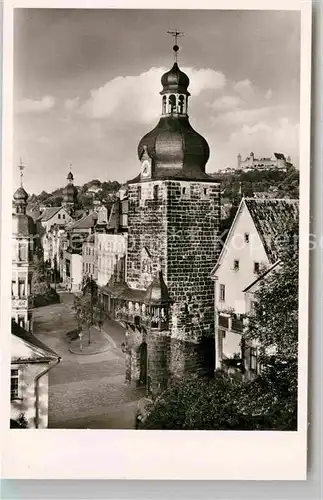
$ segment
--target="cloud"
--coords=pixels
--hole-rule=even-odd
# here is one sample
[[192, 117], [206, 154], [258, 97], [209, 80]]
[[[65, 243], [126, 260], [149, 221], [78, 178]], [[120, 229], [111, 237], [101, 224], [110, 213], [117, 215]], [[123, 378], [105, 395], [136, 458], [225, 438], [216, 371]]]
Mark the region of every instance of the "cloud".
[[250, 125], [255, 124], [264, 119], [274, 117], [277, 111], [281, 109], [281, 106], [268, 106], [259, 108], [251, 109], [243, 109], [239, 108], [233, 111], [230, 111], [223, 113], [216, 117], [212, 117], [211, 121], [213, 125], [224, 124], [229, 126], [246, 125]]
[[265, 97], [266, 100], [270, 100], [272, 97], [273, 93], [271, 89], [270, 89], [266, 92]]
[[283, 152], [287, 158], [289, 154], [297, 165], [299, 154], [299, 124], [295, 122], [291, 122], [289, 118], [285, 117], [281, 117], [271, 123], [262, 121], [252, 126], [244, 125], [242, 127], [230, 134], [229, 140], [226, 147], [242, 154], [242, 156], [247, 155], [250, 151], [254, 151], [256, 156], [261, 156], [271, 155], [275, 152]]
[[26, 99], [22, 100], [17, 103], [16, 108], [16, 112], [20, 114], [29, 113], [42, 113], [50, 110], [54, 107], [56, 103], [56, 99], [51, 96], [44, 96], [41, 100]]
[[227, 110], [235, 108], [241, 105], [242, 103], [240, 96], [224, 95], [215, 100], [211, 103], [208, 103], [208, 106], [216, 110], [223, 111], [223, 110]]
[[79, 103], [79, 97], [74, 97], [76, 98], [66, 99], [64, 102], [64, 106], [66, 110], [72, 110], [78, 107]]
[[[163, 73], [168, 70], [165, 68], [157, 68], [153, 67], [147, 71], [136, 76], [117, 77], [109, 81], [99, 88], [90, 90], [90, 98], [79, 108], [80, 112], [91, 118], [95, 119], [108, 117], [117, 122], [134, 122], [149, 123], [158, 117], [161, 113], [161, 98], [159, 94], [161, 88], [161, 84], [160, 80]], [[222, 73], [209, 69], [183, 68], [183, 71], [188, 74], [191, 82], [189, 89], [190, 93], [194, 96], [198, 96], [205, 90], [217, 90], [223, 88], [226, 83], [225, 77]]]
[[246, 98], [251, 96], [254, 92], [254, 89], [252, 84], [250, 80], [249, 79], [245, 79], [234, 84], [233, 87], [236, 92], [241, 95], [241, 96]]

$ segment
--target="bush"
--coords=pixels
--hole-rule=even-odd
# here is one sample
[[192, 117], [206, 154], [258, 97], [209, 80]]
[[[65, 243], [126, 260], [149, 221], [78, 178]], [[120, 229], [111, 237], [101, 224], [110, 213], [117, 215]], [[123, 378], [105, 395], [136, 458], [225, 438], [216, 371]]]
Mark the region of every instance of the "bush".
[[43, 294], [36, 295], [33, 297], [34, 307], [40, 307], [54, 304], [60, 302], [60, 297], [58, 293], [51, 287], [50, 287], [45, 290]]

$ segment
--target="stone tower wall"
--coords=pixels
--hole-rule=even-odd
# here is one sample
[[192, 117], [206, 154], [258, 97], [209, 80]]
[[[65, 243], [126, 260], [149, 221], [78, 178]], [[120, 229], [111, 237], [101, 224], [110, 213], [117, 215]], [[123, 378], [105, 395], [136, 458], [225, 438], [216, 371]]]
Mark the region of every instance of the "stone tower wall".
[[[165, 184], [159, 181], [153, 181], [137, 184], [129, 184], [128, 227], [127, 275], [126, 276], [127, 283], [133, 288], [144, 289], [149, 285], [156, 273], [161, 257], [163, 269], [167, 258], [167, 219], [166, 215], [167, 205], [167, 192]], [[152, 266], [151, 273], [144, 273], [142, 267], [142, 254], [145, 247], [151, 256], [151, 262]], [[154, 197], [154, 186], [158, 186], [158, 193], [157, 198]], [[139, 200], [139, 188], [141, 192]]]
[[167, 201], [167, 225], [168, 229], [167, 248], [167, 268], [165, 275], [170, 294], [175, 303], [172, 310], [171, 327], [171, 336], [180, 340], [196, 342], [204, 336], [212, 336], [214, 321], [214, 287], [210, 275], [215, 264], [218, 253], [217, 241], [220, 219], [220, 186], [216, 183], [190, 182], [167, 181], [168, 194]]

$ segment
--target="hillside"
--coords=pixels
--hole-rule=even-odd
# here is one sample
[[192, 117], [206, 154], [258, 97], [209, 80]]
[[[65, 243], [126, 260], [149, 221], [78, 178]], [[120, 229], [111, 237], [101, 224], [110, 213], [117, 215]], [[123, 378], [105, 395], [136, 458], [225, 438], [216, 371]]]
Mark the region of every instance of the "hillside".
[[[118, 181], [107, 181], [102, 182], [96, 179], [95, 179], [81, 186], [77, 186], [78, 193], [76, 207], [77, 210], [92, 208], [95, 200], [99, 201], [108, 206], [112, 204], [121, 185]], [[57, 189], [50, 193], [43, 191], [38, 195], [32, 194], [29, 199], [28, 205], [29, 209], [35, 209], [44, 206], [52, 207], [61, 205], [63, 198], [63, 191], [64, 187]], [[98, 189], [96, 193], [89, 192], [89, 188], [94, 187]]]

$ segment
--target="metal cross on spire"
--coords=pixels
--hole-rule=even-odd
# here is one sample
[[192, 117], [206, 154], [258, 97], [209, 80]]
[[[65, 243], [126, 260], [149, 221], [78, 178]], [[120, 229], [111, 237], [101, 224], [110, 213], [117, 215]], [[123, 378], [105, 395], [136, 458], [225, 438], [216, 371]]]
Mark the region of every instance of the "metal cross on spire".
[[184, 32], [181, 32], [176, 29], [173, 31], [167, 31], [167, 33], [171, 35], [174, 39], [175, 43], [173, 47], [174, 53], [175, 62], [177, 62], [177, 52], [179, 51], [179, 47], [177, 43], [177, 39], [184, 36]]
[[21, 157], [20, 160], [20, 165], [19, 163], [18, 167], [20, 171], [20, 183], [22, 187], [23, 185], [23, 171], [25, 167], [23, 164], [22, 159]]

